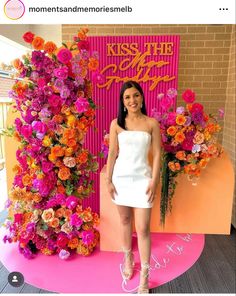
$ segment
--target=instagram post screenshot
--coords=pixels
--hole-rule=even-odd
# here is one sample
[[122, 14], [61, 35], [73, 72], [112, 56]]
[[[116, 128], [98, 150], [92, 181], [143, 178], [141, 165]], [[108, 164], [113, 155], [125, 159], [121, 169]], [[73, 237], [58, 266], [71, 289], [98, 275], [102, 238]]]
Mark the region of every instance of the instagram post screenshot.
[[76, 0], [1, 0], [0, 15], [0, 294], [149, 294], [221, 294], [236, 295], [236, 264], [235, 244], [236, 234], [235, 153], [236, 39], [235, 0], [184, 0], [148, 1]]

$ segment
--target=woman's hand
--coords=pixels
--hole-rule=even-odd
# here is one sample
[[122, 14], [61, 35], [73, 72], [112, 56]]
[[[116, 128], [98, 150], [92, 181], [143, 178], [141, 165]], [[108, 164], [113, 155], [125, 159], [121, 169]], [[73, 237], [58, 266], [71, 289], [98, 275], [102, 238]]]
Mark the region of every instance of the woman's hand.
[[114, 200], [115, 200], [114, 195], [118, 193], [117, 192], [116, 189], [113, 183], [111, 182], [113, 181], [108, 181], [107, 183], [107, 187], [110, 197]]
[[154, 201], [157, 187], [157, 184], [151, 179], [147, 188], [146, 193], [148, 196], [148, 202], [151, 203]]

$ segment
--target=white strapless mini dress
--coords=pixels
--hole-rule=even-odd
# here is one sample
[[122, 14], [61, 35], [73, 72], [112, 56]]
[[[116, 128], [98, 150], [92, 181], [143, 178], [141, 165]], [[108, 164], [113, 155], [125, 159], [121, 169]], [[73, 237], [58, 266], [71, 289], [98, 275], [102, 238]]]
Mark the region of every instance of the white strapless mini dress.
[[148, 196], [146, 192], [149, 183], [151, 179], [151, 169], [148, 162], [148, 153], [150, 148], [151, 140], [151, 136], [148, 132], [142, 131], [123, 131], [118, 134], [119, 154], [117, 158], [115, 163], [112, 177], [112, 181], [116, 189], [117, 194], [115, 194], [113, 202], [119, 205], [140, 208], [150, 208], [154, 205], [148, 201]]

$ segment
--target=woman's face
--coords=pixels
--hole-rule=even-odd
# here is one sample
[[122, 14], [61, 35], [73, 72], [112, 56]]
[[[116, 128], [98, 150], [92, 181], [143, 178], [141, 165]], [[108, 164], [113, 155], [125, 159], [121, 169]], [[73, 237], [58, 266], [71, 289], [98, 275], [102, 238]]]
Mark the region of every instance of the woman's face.
[[123, 101], [124, 105], [128, 112], [135, 112], [140, 111], [142, 104], [143, 99], [141, 94], [140, 93], [135, 87], [131, 87], [131, 88], [126, 89], [123, 95]]

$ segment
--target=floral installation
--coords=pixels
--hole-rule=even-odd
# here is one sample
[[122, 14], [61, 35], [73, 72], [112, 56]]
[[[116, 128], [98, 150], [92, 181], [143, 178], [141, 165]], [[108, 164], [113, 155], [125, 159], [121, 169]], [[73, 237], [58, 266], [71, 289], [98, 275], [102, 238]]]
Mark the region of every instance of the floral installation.
[[106, 130], [104, 130], [104, 134], [101, 146], [101, 150], [99, 154], [100, 157], [102, 158], [106, 158], [108, 157], [109, 147], [109, 133], [106, 132]]
[[219, 157], [223, 151], [221, 146], [217, 142], [217, 136], [221, 128], [218, 122], [224, 115], [223, 109], [219, 110], [218, 116], [205, 113], [203, 105], [199, 103], [195, 102], [195, 94], [192, 90], [188, 89], [183, 92], [182, 97], [185, 102], [185, 105], [174, 108], [174, 102], [177, 95], [177, 90], [172, 88], [168, 90], [166, 94], [160, 93], [157, 97], [159, 101], [161, 110], [158, 113], [156, 109], [152, 110], [152, 116], [156, 118], [159, 122], [163, 149], [162, 159], [161, 180], [162, 178], [161, 199], [160, 209], [161, 211], [161, 224], [164, 225], [167, 212], [172, 210], [172, 201], [177, 183], [176, 178], [180, 173], [185, 173], [193, 185], [197, 185], [197, 181], [203, 169], [205, 169], [210, 159]]
[[[16, 110], [20, 112], [21, 118], [16, 118], [13, 126], [7, 131], [20, 143], [16, 155], [18, 163], [14, 167], [15, 177], [7, 205], [9, 216], [5, 223], [9, 233], [4, 238], [4, 242], [19, 242], [19, 251], [27, 258], [32, 258], [38, 252], [48, 255], [57, 253], [61, 259], [67, 259], [73, 252], [86, 256], [92, 252], [99, 240], [99, 233], [97, 229], [99, 222], [99, 214], [92, 212], [90, 207], [83, 209], [82, 200], [90, 196], [93, 191], [93, 181], [89, 175], [98, 170], [98, 164], [94, 155], [83, 146], [85, 136], [89, 128], [94, 126], [96, 106], [92, 99], [92, 82], [96, 83], [101, 77], [98, 68], [99, 64], [97, 51], [91, 52], [87, 36], [88, 29], [81, 29], [71, 44], [63, 44], [59, 49], [53, 41], [46, 42], [42, 37], [36, 36], [31, 32], [24, 33], [23, 39], [32, 46], [32, 52], [27, 54], [20, 59], [13, 60], [13, 65], [17, 72], [17, 78], [9, 96], [15, 100]], [[88, 78], [92, 76], [92, 81]]]

